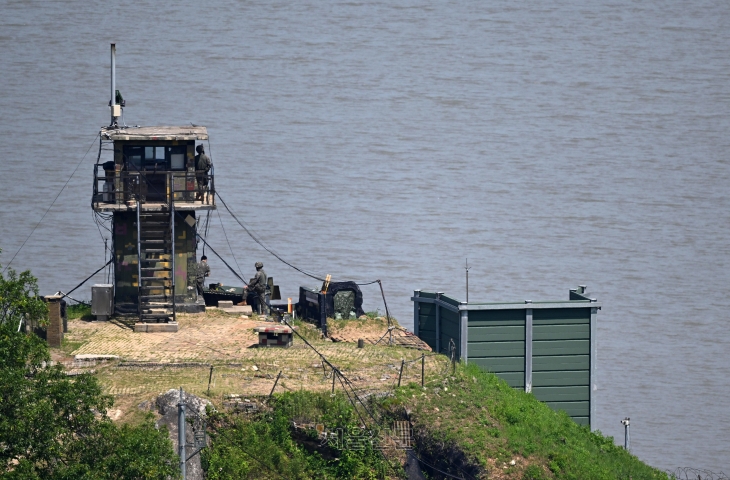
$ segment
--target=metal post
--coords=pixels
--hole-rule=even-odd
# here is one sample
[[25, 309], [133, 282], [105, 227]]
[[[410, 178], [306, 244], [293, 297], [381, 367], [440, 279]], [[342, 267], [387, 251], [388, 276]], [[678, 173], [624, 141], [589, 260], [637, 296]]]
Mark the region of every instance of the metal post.
[[413, 331], [415, 336], [419, 336], [420, 328], [420, 320], [419, 316], [420, 308], [420, 303], [418, 298], [420, 295], [420, 290], [414, 290], [414, 312]]
[[280, 371], [277, 376], [274, 384], [272, 388], [270, 393], [269, 398], [271, 398], [278, 383], [280, 376], [281, 378], [282, 372], [283, 371]]
[[[525, 369], [524, 388], [525, 392], [530, 393], [532, 389], [533, 363], [533, 309], [528, 307], [525, 311]], [[531, 304], [532, 300], [525, 300], [526, 304]]]
[[401, 385], [401, 380], [404, 367], [405, 360], [403, 359], [402, 358], [401, 366], [399, 374], [398, 383], [398, 387], [402, 386]]
[[385, 300], [384, 290], [382, 284], [382, 282], [378, 279], [377, 281], [379, 285], [381, 291], [381, 295], [383, 299], [389, 331], [389, 345], [391, 345], [391, 347], [393, 343], [392, 336], [392, 324], [386, 299]]
[[212, 379], [213, 369], [214, 371], [214, 367], [212, 364], [210, 367], [209, 381], [208, 384], [207, 393], [208, 397], [210, 394], [210, 387]]
[[110, 126], [114, 125], [116, 121], [116, 117], [114, 115], [114, 106], [116, 105], [115, 84], [115, 64], [116, 48], [115, 43], [111, 43], [111, 86], [110, 105], [111, 117]]
[[468, 305], [464, 303], [460, 303], [460, 315], [459, 346], [459, 355], [464, 364], [468, 363]]
[[[173, 321], [176, 322], [176, 313], [175, 290], [175, 226], [174, 193], [170, 199], [170, 217], [171, 239], [171, 290], [173, 314]], [[171, 176], [170, 180], [174, 182]], [[211, 368], [211, 374], [212, 372], [212, 366]]]
[[624, 447], [626, 451], [630, 451], [630, 434], [629, 430], [630, 424], [630, 419], [631, 418], [627, 417], [625, 419], [621, 421], [625, 428], [625, 438]]
[[436, 292], [436, 300], [438, 300], [434, 303], [435, 309], [435, 319], [436, 341], [436, 353], [441, 353], [441, 340], [440, 317], [440, 312], [441, 308], [439, 302], [441, 296], [444, 292]]
[[[597, 317], [598, 307], [591, 307], [590, 326], [590, 363], [589, 418], [589, 425], [591, 429], [596, 429], [596, 406], [595, 395], [597, 391]], [[595, 299], [591, 299], [591, 303], [593, 303]]]
[[178, 437], [179, 463], [181, 474], [181, 478], [184, 480], [186, 477], [186, 460], [185, 445], [186, 441], [185, 428], [185, 405], [183, 399], [183, 390], [180, 386], [180, 399], [178, 405]]
[[140, 316], [140, 323], [142, 320], [142, 283], [141, 264], [143, 256], [141, 249], [141, 213], [140, 215], [141, 206], [140, 197], [138, 193], [137, 200], [137, 238], [138, 260], [138, 312]]
[[465, 262], [466, 280], [466, 303], [470, 302], [469, 301], [469, 275], [468, 277], [470, 267], [468, 265], [468, 257]]
[[422, 376], [422, 380], [421, 382], [423, 388], [425, 384], [425, 354], [422, 353]]

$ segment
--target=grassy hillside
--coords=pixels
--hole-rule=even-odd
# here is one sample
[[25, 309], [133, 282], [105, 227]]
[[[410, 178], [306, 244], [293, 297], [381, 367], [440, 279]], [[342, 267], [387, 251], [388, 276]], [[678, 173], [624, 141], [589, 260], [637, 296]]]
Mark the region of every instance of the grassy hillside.
[[395, 397], [386, 401], [391, 407], [408, 409], [419, 455], [441, 470], [458, 475], [457, 471], [466, 470], [477, 478], [554, 479], [668, 479], [666, 474], [650, 467], [615, 444], [612, 438], [578, 425], [562, 412], [555, 412], [529, 394], [511, 388], [505, 382], [473, 365], [457, 367], [455, 373], [445, 376], [441, 387], [425, 389], [413, 383], [397, 390]]
[[[388, 325], [381, 319], [332, 323], [332, 331], [346, 340], [335, 343], [322, 338], [310, 324], [298, 324], [301, 334], [352, 381], [352, 387], [369, 400], [353, 408], [353, 391], [345, 392], [339, 383], [333, 396], [331, 369], [325, 368], [319, 356], [298, 337], [289, 349], [251, 348], [256, 342], [255, 321], [214, 311], [201, 315], [179, 315], [180, 331], [175, 334], [136, 334], [122, 323], [71, 321], [63, 350], [68, 354], [87, 353], [120, 355], [124, 359], [73, 368], [80, 371], [91, 368], [107, 392], [115, 396], [114, 420], [134, 423], [141, 414], [138, 405], [171, 388], [179, 388], [209, 399], [221, 408], [228, 395], [261, 400], [272, 388], [279, 371], [283, 374], [267, 407], [252, 413], [225, 412], [214, 415], [213, 445], [205, 454], [209, 478], [400, 478], [405, 475], [403, 465], [409, 457], [401, 449], [353, 448], [344, 443], [325, 442], [317, 424], [326, 432], [368, 432], [392, 448], [383, 432], [397, 421], [408, 421], [413, 431], [413, 449], [430, 478], [553, 479], [667, 479], [667, 475], [648, 466], [614, 444], [613, 440], [575, 424], [566, 414], [554, 412], [531, 395], [513, 389], [500, 379], [471, 365], [457, 365], [454, 371], [444, 355], [425, 356], [425, 388], [421, 387], [421, 351], [406, 347], [367, 344], [360, 350], [352, 338], [380, 338]], [[71, 316], [85, 318], [89, 311], [80, 307], [69, 312]], [[405, 366], [401, 388], [395, 388], [402, 360]], [[208, 364], [215, 364], [212, 378]]]
[[[365, 403], [373, 417], [361, 406], [356, 410], [342, 391], [334, 395], [302, 391], [277, 395], [270, 411], [250, 415], [240, 414], [217, 415], [215, 440], [206, 457], [210, 478], [299, 478], [406, 478], [401, 464], [407, 457], [402, 450], [386, 449], [384, 454], [373, 448], [351, 450], [342, 444], [321, 446], [321, 437], [313, 426], [319, 422], [328, 431], [359, 429], [363, 419], [369, 429], [387, 428], [395, 420], [409, 420], [412, 426], [414, 450], [431, 478], [456, 478], [537, 480], [542, 479], [668, 479], [666, 474], [650, 467], [614, 444], [613, 440], [575, 424], [565, 413], [556, 413], [530, 395], [513, 389], [493, 375], [472, 366], [457, 366], [456, 371], [445, 376], [441, 386], [424, 388], [414, 383], [396, 389], [393, 395]], [[308, 424], [308, 428], [292, 428], [292, 422]], [[382, 433], [376, 431], [371, 438], [383, 438]]]

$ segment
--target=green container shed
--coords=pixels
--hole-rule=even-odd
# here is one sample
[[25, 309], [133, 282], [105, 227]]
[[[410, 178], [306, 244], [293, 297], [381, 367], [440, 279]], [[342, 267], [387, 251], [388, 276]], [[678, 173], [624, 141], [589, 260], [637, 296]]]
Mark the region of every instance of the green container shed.
[[461, 302], [440, 292], [415, 291], [412, 299], [414, 303], [414, 333], [436, 352], [454, 356], [465, 363], [472, 362], [504, 379], [511, 387], [523, 389], [555, 409], [564, 411], [579, 424], [593, 425], [595, 410], [594, 393], [596, 389], [596, 315], [601, 306], [596, 300], [588, 297], [585, 286], [570, 290], [568, 301], [555, 301], [507, 303], [471, 303]]

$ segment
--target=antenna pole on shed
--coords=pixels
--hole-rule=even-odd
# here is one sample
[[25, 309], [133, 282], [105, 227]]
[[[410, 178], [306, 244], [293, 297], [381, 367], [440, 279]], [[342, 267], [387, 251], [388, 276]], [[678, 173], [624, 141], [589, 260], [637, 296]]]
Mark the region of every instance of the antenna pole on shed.
[[468, 266], [468, 257], [465, 261], [466, 281], [466, 303], [470, 302], [469, 301], [469, 269], [472, 268]]
[[115, 72], [115, 65], [116, 47], [115, 43], [111, 43], [111, 84], [110, 103], [109, 103], [111, 114], [111, 118], [110, 127], [113, 127], [117, 125], [117, 119], [119, 116], [119, 108], [117, 107], [116, 100]]

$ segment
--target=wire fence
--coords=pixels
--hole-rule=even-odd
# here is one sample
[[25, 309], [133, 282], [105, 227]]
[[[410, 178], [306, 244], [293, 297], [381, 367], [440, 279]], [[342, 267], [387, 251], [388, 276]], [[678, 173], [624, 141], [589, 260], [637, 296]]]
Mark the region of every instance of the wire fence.
[[681, 467], [671, 471], [667, 471], [671, 478], [675, 480], [730, 480], [728, 476], [722, 472], [713, 472], [709, 470], [692, 468], [690, 467]]

